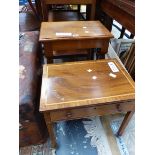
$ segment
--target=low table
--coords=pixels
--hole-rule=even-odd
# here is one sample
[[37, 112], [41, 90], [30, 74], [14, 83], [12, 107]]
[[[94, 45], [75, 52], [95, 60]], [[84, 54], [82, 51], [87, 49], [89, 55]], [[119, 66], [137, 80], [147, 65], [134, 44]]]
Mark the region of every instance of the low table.
[[98, 116], [117, 113], [127, 112], [120, 128], [117, 135], [121, 135], [123, 132], [134, 112], [135, 103], [134, 105], [135, 93], [134, 82], [130, 76], [118, 62], [116, 59], [107, 59], [109, 60], [86, 61], [58, 64], [48, 64], [44, 65], [43, 70], [42, 88], [41, 92], [40, 107], [40, 111], [43, 112], [44, 116], [48, 129], [52, 144], [52, 147], [56, 147], [56, 143], [55, 138], [53, 127], [55, 122], [65, 120], [70, 120], [90, 117], [91, 116]]
[[43, 43], [45, 52], [45, 56], [47, 59], [47, 63], [51, 63], [53, 59], [53, 51], [66, 50], [67, 53], [67, 50], [83, 49], [100, 48], [101, 48], [101, 54], [103, 55], [108, 52], [109, 41], [113, 36], [105, 27], [101, 22], [97, 21], [67, 21], [65, 22], [42, 22], [41, 26], [40, 35], [39, 41]]

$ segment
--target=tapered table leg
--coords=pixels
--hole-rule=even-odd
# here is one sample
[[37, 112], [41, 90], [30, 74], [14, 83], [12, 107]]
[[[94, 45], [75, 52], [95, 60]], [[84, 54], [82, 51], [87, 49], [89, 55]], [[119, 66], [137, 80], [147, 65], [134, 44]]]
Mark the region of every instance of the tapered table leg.
[[124, 119], [117, 133], [117, 136], [121, 136], [123, 133], [130, 120], [134, 113], [134, 111], [129, 111], [131, 112], [127, 112], [127, 114], [126, 114]]
[[54, 149], [56, 148], [56, 140], [54, 132], [54, 122], [51, 122], [50, 119], [50, 113], [46, 113], [48, 112], [44, 113], [44, 116], [45, 120], [48, 130], [51, 142], [51, 146], [53, 150]]

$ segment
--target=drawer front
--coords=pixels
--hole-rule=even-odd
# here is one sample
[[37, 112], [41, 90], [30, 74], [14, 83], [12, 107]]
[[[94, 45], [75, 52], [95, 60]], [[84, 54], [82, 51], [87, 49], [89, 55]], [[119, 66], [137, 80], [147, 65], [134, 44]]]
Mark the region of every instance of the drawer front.
[[133, 111], [135, 106], [134, 103], [134, 102], [120, 102], [118, 103], [105, 105], [97, 106], [85, 107], [81, 108], [67, 109], [54, 111], [50, 112], [51, 121], [55, 121], [68, 120], [84, 118], [94, 116], [100, 116], [108, 114], [112, 114], [124, 112], [131, 111]]
[[61, 50], [68, 50], [83, 49], [98, 48], [96, 47], [100, 48], [104, 48], [105, 45], [106, 47], [110, 44], [109, 43], [110, 38], [106, 38], [102, 39], [90, 39], [74, 40], [66, 40], [60, 41], [62, 40], [56, 41], [43, 42], [45, 50], [45, 54], [51, 56], [52, 56], [52, 54], [51, 49], [56, 50], [54, 51]]

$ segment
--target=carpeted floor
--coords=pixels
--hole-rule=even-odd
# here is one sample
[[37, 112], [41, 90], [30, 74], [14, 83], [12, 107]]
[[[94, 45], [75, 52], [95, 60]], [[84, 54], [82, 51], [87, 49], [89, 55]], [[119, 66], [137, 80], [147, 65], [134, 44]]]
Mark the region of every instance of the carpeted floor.
[[64, 122], [59, 122], [56, 126], [55, 131], [56, 129], [56, 134], [57, 142], [59, 147], [57, 148], [56, 152], [50, 149], [50, 140], [48, 140], [45, 144], [33, 146], [23, 147], [20, 150], [20, 155], [75, 155], [128, 155], [134, 155], [134, 116], [132, 119], [126, 129], [122, 137], [117, 137], [114, 135], [115, 133], [118, 129], [124, 116], [123, 114], [121, 115], [113, 115], [101, 117], [94, 117], [87, 119], [83, 119]]
[[[106, 127], [105, 130], [107, 129], [107, 136], [109, 140], [110, 146], [112, 147], [111, 150], [113, 151], [113, 155], [117, 155], [119, 153], [116, 153], [116, 149], [117, 147], [121, 155], [134, 155], [135, 153], [135, 116], [132, 117], [126, 129], [125, 130], [123, 135], [119, 137], [116, 137], [115, 134], [118, 130], [121, 123], [124, 117], [124, 114], [119, 114], [117, 115], [113, 115], [102, 117], [102, 119], [101, 120], [103, 125], [105, 124]], [[115, 141], [116, 143], [113, 142]]]

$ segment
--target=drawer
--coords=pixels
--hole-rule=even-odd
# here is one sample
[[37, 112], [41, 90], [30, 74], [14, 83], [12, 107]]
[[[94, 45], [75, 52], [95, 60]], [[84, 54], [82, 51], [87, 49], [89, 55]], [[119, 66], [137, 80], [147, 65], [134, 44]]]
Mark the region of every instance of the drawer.
[[122, 113], [121, 112], [133, 111], [135, 106], [134, 102], [133, 101], [131, 102], [120, 102], [111, 104], [97, 105], [89, 107], [84, 107], [69, 109], [60, 110], [52, 111], [50, 113], [51, 121], [55, 121], [68, 120], [84, 118], [94, 116], [100, 116], [108, 114]]

